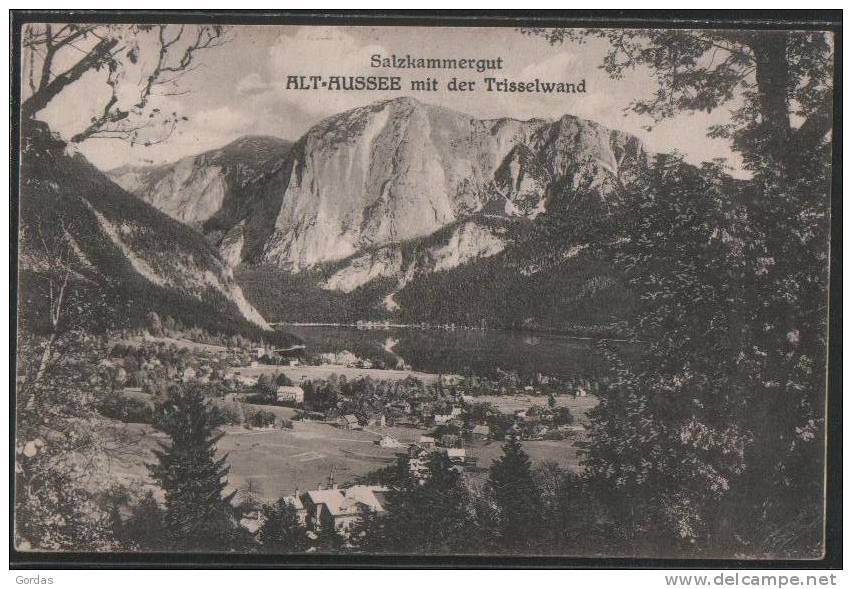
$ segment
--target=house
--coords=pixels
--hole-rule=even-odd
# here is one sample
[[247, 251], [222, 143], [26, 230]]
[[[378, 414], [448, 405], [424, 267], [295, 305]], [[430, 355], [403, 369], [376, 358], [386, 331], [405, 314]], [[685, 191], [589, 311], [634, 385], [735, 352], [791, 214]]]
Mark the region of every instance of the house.
[[353, 524], [357, 523], [363, 513], [370, 511], [380, 514], [385, 513], [384, 499], [385, 487], [370, 485], [357, 485], [344, 489], [335, 488], [305, 492], [301, 497], [306, 513], [306, 524], [309, 529], [316, 531], [323, 528], [330, 527], [345, 535], [349, 532]]
[[[263, 512], [264, 504], [258, 499], [256, 494], [243, 491], [238, 491], [234, 499], [237, 504], [241, 506], [243, 514], [240, 520], [240, 525], [251, 533], [256, 534], [265, 522], [265, 517]], [[293, 507], [295, 511], [297, 519], [300, 525], [305, 526], [307, 518], [307, 513], [297, 489], [294, 495], [284, 496], [280, 499]]]
[[515, 411], [515, 417], [522, 420], [527, 418], [527, 410], [523, 409]]
[[353, 430], [358, 430], [363, 429], [355, 415], [349, 414], [338, 418], [337, 422], [338, 426], [344, 429]]
[[435, 438], [428, 436], [420, 436], [418, 443], [419, 446], [426, 449], [430, 449], [435, 448], [436, 444]]
[[234, 504], [238, 506], [239, 510], [242, 514], [239, 522], [241, 526], [253, 534], [257, 532], [263, 523], [262, 507], [263, 503], [256, 492], [240, 489], [235, 492], [232, 500]]
[[379, 441], [379, 446], [387, 448], [401, 448], [405, 446], [395, 438], [388, 435], [384, 435]]
[[490, 434], [490, 428], [486, 425], [478, 425], [473, 427], [471, 433], [473, 438], [483, 440], [488, 438]]
[[284, 496], [280, 499], [293, 506], [296, 512], [298, 520], [301, 525], [306, 525], [307, 515], [307, 511], [297, 490], [293, 495]]
[[440, 445], [447, 448], [450, 448], [458, 446], [461, 438], [457, 435], [451, 434], [445, 434], [440, 437]]
[[192, 380], [196, 377], [197, 371], [191, 367], [186, 367], [181, 374], [181, 379], [185, 382]]
[[283, 402], [304, 403], [304, 390], [298, 386], [278, 386], [276, 390], [276, 400], [279, 402]]
[[271, 357], [275, 349], [271, 346], [261, 345], [252, 348], [251, 353], [251, 358], [255, 360], [259, 360], [265, 356], [267, 357]]
[[386, 419], [383, 413], [378, 415], [375, 415], [370, 417], [367, 422], [367, 426], [383, 427], [382, 428], [386, 426]]
[[394, 404], [394, 407], [398, 408], [404, 413], [408, 415], [412, 414], [412, 406], [408, 401], [403, 401]]
[[453, 420], [455, 416], [451, 414], [445, 414], [441, 415], [437, 414], [433, 416], [433, 420], [435, 425], [440, 425], [449, 423]]
[[527, 438], [530, 440], [540, 440], [544, 439], [545, 434], [549, 431], [547, 427], [539, 424], [532, 427], [528, 429], [527, 434]]
[[240, 526], [244, 528], [252, 534], [256, 534], [262, 526], [265, 520], [261, 511], [251, 511], [242, 516], [239, 521]]
[[[424, 482], [429, 473], [429, 457], [432, 450], [427, 450], [417, 444], [413, 444], [408, 447], [407, 462], [409, 471], [412, 477], [420, 482]], [[397, 455], [401, 457], [406, 455]]]
[[463, 413], [463, 409], [462, 407], [454, 406], [451, 410], [450, 415], [453, 417], [460, 417]]
[[466, 453], [465, 449], [461, 448], [442, 448], [440, 451], [446, 454], [451, 464], [456, 465], [463, 465], [465, 461]]
[[536, 382], [539, 384], [550, 384], [551, 380], [551, 377], [540, 373], [537, 373], [536, 378]]
[[252, 386], [256, 385], [258, 381], [257, 377], [247, 376], [249, 375], [243, 375], [239, 373], [235, 373], [234, 380], [238, 383], [245, 386]]

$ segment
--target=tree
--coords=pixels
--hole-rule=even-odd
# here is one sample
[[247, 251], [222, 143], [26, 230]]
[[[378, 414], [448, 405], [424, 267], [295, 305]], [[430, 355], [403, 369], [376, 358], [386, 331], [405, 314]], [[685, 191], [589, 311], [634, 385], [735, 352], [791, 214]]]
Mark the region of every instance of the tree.
[[592, 419], [586, 462], [589, 481], [609, 503], [611, 518], [624, 540], [666, 553], [674, 548], [711, 555], [742, 553], [806, 556], [820, 554], [822, 522], [828, 218], [833, 47], [829, 36], [823, 32], [596, 30], [536, 30], [554, 42], [605, 39], [610, 47], [602, 67], [616, 79], [632, 68], [647, 68], [659, 83], [652, 98], [636, 100], [630, 108], [659, 120], [687, 111], [712, 110], [730, 102], [737, 107], [729, 124], [709, 129], [710, 135], [729, 138], [753, 175], [750, 180], [734, 181], [720, 161], [690, 167], [674, 156], [660, 156], [626, 188], [629, 213], [615, 220], [614, 262], [639, 300], [634, 329], [650, 344], [640, 360], [626, 368], [611, 355], [614, 377]]
[[278, 386], [293, 386], [294, 383], [292, 381], [284, 372], [280, 372], [282, 373], [278, 373], [275, 379], [275, 384]]
[[229, 550], [242, 541], [231, 502], [235, 492], [226, 496], [222, 495], [227, 485], [227, 456], [216, 459], [216, 444], [223, 434], [215, 433], [222, 419], [199, 388], [174, 386], [170, 391], [166, 402], [160, 409], [155, 426], [170, 437], [171, 444], [161, 443], [161, 449], [154, 452], [158, 462], [148, 466], [151, 475], [165, 492], [165, 526], [172, 544], [181, 549]]
[[151, 311], [146, 314], [145, 318], [145, 322], [151, 335], [158, 337], [163, 336], [163, 326], [159, 316], [155, 311]]
[[534, 471], [536, 486], [540, 491], [542, 499], [543, 515], [543, 535], [547, 541], [541, 549], [558, 555], [601, 553], [617, 555], [619, 551], [613, 540], [612, 532], [600, 523], [601, 509], [598, 495], [590, 491], [585, 478], [578, 473], [562, 468], [555, 462], [546, 461], [537, 465]]
[[110, 391], [109, 378], [98, 362], [108, 354], [107, 340], [76, 330], [59, 334], [55, 339], [53, 356], [62, 362], [52, 362], [41, 378], [35, 379], [41, 364], [40, 341], [23, 331], [18, 337], [15, 469], [15, 544], [19, 549], [96, 551], [116, 549], [116, 539], [111, 531], [109, 514], [100, 503], [103, 486], [91, 483], [107, 483], [103, 476], [110, 461], [125, 454], [138, 441], [123, 428], [106, 423], [97, 415], [96, 408]]
[[[121, 139], [133, 144], [152, 145], [168, 138], [180, 122], [187, 119], [174, 111], [168, 113], [157, 107], [157, 97], [174, 95], [183, 93], [179, 83], [182, 77], [196, 67], [199, 53], [223, 45], [227, 40], [227, 29], [220, 25], [173, 25], [73, 24], [57, 25], [49, 24], [28, 24], [23, 31], [24, 75], [25, 81], [21, 112], [23, 120], [33, 119], [68, 87], [90, 72], [98, 74], [109, 91], [109, 96], [87, 125], [70, 139], [77, 143], [93, 138]], [[135, 88], [130, 80], [139, 80]], [[65, 63], [71, 66], [61, 69]]]
[[[818, 298], [801, 299], [801, 287], [819, 293], [819, 261], [810, 257], [823, 247], [788, 247], [785, 255], [769, 254], [765, 247], [795, 225], [791, 218], [776, 211], [769, 215], [759, 215], [760, 190], [755, 182], [734, 182], [717, 163], [694, 168], [674, 157], [659, 156], [630, 192], [631, 207], [643, 214], [625, 216], [623, 232], [630, 237], [613, 250], [615, 263], [638, 297], [636, 328], [649, 343], [640, 359], [625, 364], [612, 350], [602, 350], [611, 367], [611, 382], [593, 413], [585, 463], [590, 482], [611, 510], [615, 535], [626, 547], [639, 546], [651, 554], [672, 551], [730, 554], [745, 549], [767, 551], [769, 533], [761, 541], [742, 541], [756, 532], [801, 519], [790, 515], [794, 494], [772, 472], [787, 471], [802, 459], [790, 455], [809, 448], [796, 430], [808, 431], [820, 422], [819, 402], [821, 386], [813, 379], [806, 385], [793, 367], [805, 357], [815, 362], [821, 353], [815, 346], [803, 357], [801, 345], [791, 346], [787, 334], [800, 329], [817, 336], [821, 330], [813, 315], [820, 306]], [[799, 269], [789, 266], [776, 275], [784, 257], [799, 261]], [[791, 480], [813, 481], [799, 466]], [[766, 505], [788, 505], [769, 518]], [[818, 470], [821, 458], [812, 452], [816, 443], [807, 451]], [[820, 503], [798, 503], [797, 514]], [[819, 222], [808, 231], [819, 232]]]
[[[25, 299], [21, 304], [32, 305], [34, 309], [44, 308], [47, 317], [37, 312], [28, 313], [22, 320], [22, 327], [33, 332], [47, 335], [41, 349], [39, 365], [31, 377], [34, 383], [42, 379], [50, 369], [56, 358], [55, 351], [58, 338], [92, 323], [95, 317], [103, 316], [103, 296], [80, 288], [76, 280], [80, 266], [75, 243], [72, 236], [74, 229], [61, 215], [49, 217], [39, 215], [33, 223], [22, 231], [21, 248], [33, 261], [33, 266], [36, 271], [22, 279], [21, 291]], [[35, 397], [30, 397], [27, 401], [31, 407]]]
[[308, 547], [305, 527], [301, 525], [295, 506], [284, 498], [280, 498], [272, 505], [264, 505], [262, 509], [264, 522], [258, 532], [258, 536], [264, 551], [274, 553], [295, 553], [304, 552]]
[[272, 377], [266, 373], [262, 373], [258, 378], [255, 387], [260, 393], [265, 394], [275, 394], [275, 386], [272, 381]]
[[[156, 551], [162, 547], [162, 539], [167, 534], [163, 520], [163, 510], [150, 490], [135, 502], [124, 488], [118, 487], [111, 498], [113, 508], [112, 519], [113, 533], [124, 549], [131, 550]], [[125, 519], [121, 514], [122, 508], [129, 508], [130, 514]]]
[[[527, 34], [542, 35], [553, 44], [567, 42], [583, 43], [590, 39], [604, 39], [610, 46], [601, 66], [613, 79], [620, 79], [629, 70], [647, 68], [657, 81], [657, 90], [651, 97], [635, 99], [630, 107], [635, 113], [651, 115], [657, 122], [685, 111], [710, 111], [735, 100], [739, 103], [734, 111], [731, 123], [711, 130], [716, 136], [732, 137], [735, 146], [751, 165], [757, 165], [757, 153], [795, 170], [799, 163], [797, 153], [817, 148], [831, 129], [833, 42], [828, 33], [817, 31], [748, 31], [684, 29], [526, 29]], [[797, 128], [793, 128], [793, 118], [803, 121]]]
[[318, 530], [313, 544], [317, 551], [321, 553], [336, 553], [342, 551], [346, 543], [346, 538], [333, 527], [335, 526], [323, 525]]
[[540, 494], [533, 477], [529, 456], [525, 453], [517, 437], [513, 434], [503, 446], [503, 455], [492, 463], [489, 472], [489, 487], [498, 510], [498, 542], [501, 547], [517, 550], [527, 549], [533, 554], [540, 540], [542, 507]]
[[696, 537], [696, 518], [687, 510], [712, 499], [711, 493], [687, 496], [682, 492], [689, 487], [681, 485], [692, 471], [678, 464], [678, 445], [672, 439], [671, 429], [677, 429], [677, 418], [658, 418], [652, 406], [657, 399], [644, 385], [641, 378], [626, 369], [617, 354], [605, 349], [604, 353], [614, 365], [612, 382], [597, 407], [590, 411], [590, 428], [583, 465], [592, 494], [606, 507], [608, 515], [609, 549], [616, 554], [625, 553], [635, 556], [665, 555], [667, 550], [677, 549], [675, 540], [683, 537], [688, 541]]
[[350, 527], [349, 541], [348, 544], [352, 551], [369, 554], [375, 554], [388, 551], [389, 547], [386, 535], [386, 522], [384, 516], [377, 513], [371, 510], [364, 510], [358, 520]]
[[435, 452], [430, 455], [427, 476], [422, 483], [409, 475], [388, 493], [386, 513], [379, 521], [367, 520], [364, 526], [367, 545], [372, 549], [398, 553], [425, 554], [475, 552], [479, 540], [470, 505], [470, 497], [459, 472], [453, 468], [446, 454], [441, 452]]

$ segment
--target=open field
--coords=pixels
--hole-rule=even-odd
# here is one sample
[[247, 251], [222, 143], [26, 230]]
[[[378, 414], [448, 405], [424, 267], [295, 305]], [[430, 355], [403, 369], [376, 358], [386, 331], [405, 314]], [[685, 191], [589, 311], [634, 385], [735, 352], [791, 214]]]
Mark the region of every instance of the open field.
[[343, 430], [321, 423], [295, 422], [293, 430], [248, 430], [233, 428], [219, 443], [219, 451], [228, 454], [231, 466], [230, 483], [237, 487], [244, 487], [250, 479], [263, 496], [270, 498], [293, 493], [295, 489], [305, 490], [314, 489], [325, 483], [332, 471], [336, 482], [342, 483], [381, 467], [395, 460], [395, 450], [382, 448], [375, 444], [377, 436], [368, 432]]
[[[229, 482], [233, 488], [245, 488], [250, 479], [261, 495], [270, 499], [293, 493], [294, 489], [313, 489], [326, 482], [333, 469], [335, 481], [343, 483], [395, 461], [395, 453], [403, 450], [381, 448], [375, 442], [380, 438], [377, 433], [365, 431], [347, 431], [324, 423], [308, 422], [295, 422], [292, 430], [263, 429], [249, 430], [234, 426], [228, 427], [218, 444], [219, 454], [227, 454], [230, 467]], [[127, 481], [149, 482], [145, 464], [154, 461], [153, 449], [167, 438], [148, 425], [128, 423], [128, 429], [140, 440], [133, 451], [112, 462], [110, 468], [113, 474]], [[422, 435], [422, 431], [412, 429], [398, 434], [410, 441]], [[385, 428], [394, 431], [402, 428]]]
[[[375, 443], [382, 434], [389, 434], [404, 443], [414, 442], [428, 430], [396, 427], [373, 428], [363, 431], [349, 431], [319, 422], [294, 422], [294, 430], [248, 430], [238, 427], [229, 427], [217, 446], [221, 454], [227, 454], [230, 467], [229, 482], [232, 488], [245, 488], [250, 481], [263, 497], [271, 499], [300, 490], [313, 489], [326, 482], [333, 469], [335, 482], [345, 483], [359, 476], [392, 463], [401, 449], [381, 448]], [[166, 437], [146, 425], [129, 423], [128, 427], [140, 440], [134, 451], [111, 463], [110, 470], [125, 481], [149, 482], [145, 465], [155, 460], [151, 451]], [[550, 460], [572, 469], [578, 469], [578, 458], [571, 442], [567, 441], [524, 441], [523, 446], [535, 462]], [[502, 441], [477, 441], [467, 447], [468, 455], [479, 457], [479, 466], [486, 469], [501, 453]], [[474, 473], [477, 478], [488, 476], [484, 473]]]

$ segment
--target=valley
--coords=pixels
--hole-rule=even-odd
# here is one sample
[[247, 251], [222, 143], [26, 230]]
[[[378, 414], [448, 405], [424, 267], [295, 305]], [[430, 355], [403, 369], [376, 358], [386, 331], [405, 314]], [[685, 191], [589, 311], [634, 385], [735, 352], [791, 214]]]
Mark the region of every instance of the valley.
[[[30, 129], [23, 223], [51, 239], [29, 239], [23, 249], [22, 295], [32, 310], [52, 305], [57, 279], [71, 283], [69, 313], [61, 328], [85, 334], [82, 351], [101, 382], [94, 421], [97, 429], [123, 431], [122, 451], [105, 465], [106, 479], [164, 497], [147, 470], [167, 439], [159, 428], [175, 395], [188, 391], [202, 399], [220, 431], [215, 453], [229, 464], [228, 489], [265, 503], [327, 485], [385, 484], [403, 470], [422, 482], [429, 457], [444, 455], [469, 486], [482, 486], [508, 440], [516, 439], [537, 469], [551, 463], [576, 474], [581, 470], [578, 442], [586, 439], [587, 415], [606, 386], [609, 369], [596, 346], [601, 339], [628, 357], [638, 348], [627, 328], [633, 298], [623, 278], [613, 271], [611, 250], [625, 189], [645, 165], [646, 153], [636, 138], [569, 115], [553, 120], [478, 119], [407, 97], [357, 107], [319, 122], [295, 142], [264, 136], [244, 136], [222, 147], [164, 165], [97, 170], [40, 124]], [[43, 335], [59, 325], [33, 313], [26, 328]]]
[[[326, 485], [331, 474], [338, 484], [351, 484], [373, 472], [396, 462], [397, 454], [429, 433], [430, 429], [405, 427], [376, 427], [361, 431], [347, 431], [326, 423], [295, 421], [292, 429], [277, 430], [273, 429], [248, 430], [236, 427], [226, 428], [218, 446], [219, 456], [227, 456], [231, 469], [229, 478], [230, 490], [251, 489], [265, 501]], [[144, 464], [153, 462], [152, 450], [157, 447], [158, 434], [149, 425], [131, 423], [130, 430], [144, 441], [127, 460], [112, 463], [113, 474], [120, 480], [130, 483], [150, 485]], [[523, 447], [535, 463], [554, 462], [573, 471], [579, 471], [579, 457], [571, 441], [523, 441]], [[481, 483], [487, 475], [486, 469], [502, 453], [500, 440], [467, 442], [464, 449], [477, 461], [478, 469], [468, 474], [472, 479]], [[378, 442], [382, 436], [391, 436], [403, 445], [403, 449], [379, 447]], [[519, 397], [513, 404], [525, 404]]]

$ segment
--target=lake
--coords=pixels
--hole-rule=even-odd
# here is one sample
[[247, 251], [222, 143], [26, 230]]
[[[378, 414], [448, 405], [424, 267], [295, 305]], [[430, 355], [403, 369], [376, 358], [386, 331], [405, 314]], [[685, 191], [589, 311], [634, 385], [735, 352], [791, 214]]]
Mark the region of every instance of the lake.
[[[349, 326], [282, 325], [278, 328], [293, 334], [305, 341], [309, 355], [349, 351], [362, 358], [384, 361], [388, 367], [396, 367], [401, 360], [415, 370], [434, 373], [475, 374], [485, 376], [492, 375], [497, 368], [516, 371], [522, 375], [546, 374], [555, 376], [591, 378], [605, 373], [605, 362], [596, 351], [594, 341], [560, 335], [491, 330], [475, 330], [408, 327], [364, 328]], [[628, 353], [633, 346], [625, 343], [612, 343]]]

